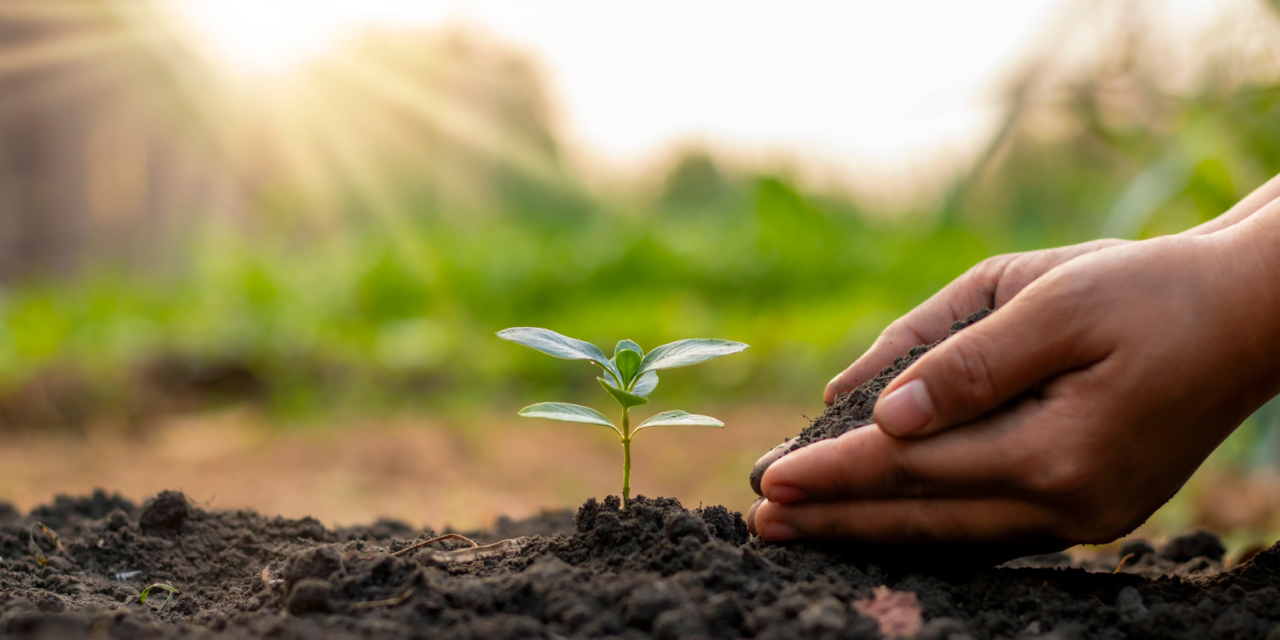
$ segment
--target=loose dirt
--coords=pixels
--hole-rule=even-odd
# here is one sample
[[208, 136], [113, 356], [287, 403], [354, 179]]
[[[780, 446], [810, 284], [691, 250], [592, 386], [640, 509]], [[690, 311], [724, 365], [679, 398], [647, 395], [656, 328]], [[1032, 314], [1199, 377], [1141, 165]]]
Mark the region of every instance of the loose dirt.
[[[1131, 540], [1119, 552], [1130, 556], [1117, 575], [1118, 554], [1079, 563], [1062, 554], [1025, 559], [994, 569], [959, 571], [944, 565], [907, 571], [883, 564], [873, 551], [802, 544], [776, 545], [748, 537], [741, 515], [718, 506], [687, 510], [674, 500], [637, 498], [623, 511], [615, 498], [588, 501], [574, 514], [552, 513], [470, 534], [480, 545], [511, 539], [495, 551], [448, 551], [469, 546], [454, 539], [398, 557], [391, 554], [438, 534], [391, 521], [334, 530], [310, 518], [293, 520], [242, 511], [205, 511], [177, 492], [164, 492], [141, 505], [99, 492], [88, 498], [63, 498], [25, 514], [0, 506], [0, 637], [41, 638], [648, 638], [878, 638], [888, 610], [918, 638], [1265, 638], [1280, 620], [1280, 547], [1272, 547], [1230, 571], [1222, 571], [1222, 545], [1212, 534], [1196, 533], [1157, 547]], [[165, 593], [153, 593], [144, 606], [137, 592], [159, 581], [182, 591], [162, 612]], [[57, 534], [62, 550], [36, 526], [38, 521]], [[912, 626], [916, 601], [924, 624]]]
[[[750, 474], [750, 484], [757, 495], [763, 495], [760, 484], [765, 471], [773, 462], [798, 449], [818, 441], [837, 437], [849, 431], [872, 423], [874, 405], [883, 390], [900, 374], [923, 355], [947, 339], [943, 338], [935, 343], [914, 347], [905, 355], [895, 358], [893, 364], [883, 369], [875, 377], [849, 392], [841, 394], [815, 419], [795, 437], [788, 439], [768, 452], [757, 461]], [[964, 320], [955, 322], [951, 327], [949, 337], [990, 315], [992, 310], [984, 308], [970, 315]]]

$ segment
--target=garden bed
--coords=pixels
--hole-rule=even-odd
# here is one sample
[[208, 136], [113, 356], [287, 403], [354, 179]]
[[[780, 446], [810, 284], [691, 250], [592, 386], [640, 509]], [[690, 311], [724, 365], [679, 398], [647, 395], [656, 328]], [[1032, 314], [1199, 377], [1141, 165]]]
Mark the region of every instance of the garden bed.
[[[1213, 536], [1202, 534], [1176, 539], [1157, 550], [1133, 540], [1122, 551], [1135, 554], [1117, 574], [1118, 554], [1081, 562], [1060, 554], [1017, 561], [999, 568], [968, 570], [942, 564], [909, 570], [881, 564], [873, 551], [806, 544], [771, 544], [748, 536], [741, 515], [718, 506], [686, 511], [676, 500], [637, 498], [625, 512], [614, 498], [586, 503], [575, 514], [551, 513], [522, 522], [500, 521], [493, 531], [476, 534], [478, 544], [514, 540], [505, 547], [460, 558], [445, 550], [468, 545], [452, 539], [404, 554], [392, 555], [436, 534], [389, 521], [334, 531], [311, 519], [270, 518], [248, 511], [204, 511], [179, 493], [165, 492], [139, 507], [118, 496], [67, 497], [23, 515], [0, 505], [0, 637], [462, 638], [647, 637], [881, 638], [876, 597], [912, 616], [911, 597], [896, 600], [878, 587], [915, 594], [923, 620], [917, 638], [1061, 637], [1264, 638], [1280, 621], [1280, 547], [1272, 547], [1229, 571], [1222, 571], [1222, 547]], [[168, 582], [182, 592], [161, 612], [165, 594], [157, 591], [142, 605], [138, 591], [156, 582]], [[60, 545], [36, 526], [38, 521], [58, 534]]]
[[[1085, 561], [1062, 554], [1025, 558], [997, 567], [975, 567], [972, 551], [913, 553], [857, 545], [774, 544], [749, 536], [741, 514], [716, 506], [687, 510], [675, 499], [637, 497], [623, 510], [615, 497], [522, 521], [500, 520], [492, 530], [432, 542], [437, 534], [392, 521], [332, 530], [313, 519], [292, 520], [244, 511], [208, 511], [176, 492], [164, 492], [141, 505], [101, 492], [85, 498], [64, 497], [24, 515], [0, 502], [0, 637], [226, 638], [789, 638], [848, 639], [898, 636], [942, 640], [1001, 638], [1267, 638], [1280, 620], [1280, 544], [1223, 571], [1224, 547], [1213, 534], [1195, 532], [1156, 547], [1130, 539], [1115, 552]], [[774, 451], [777, 455], [866, 424], [878, 391], [930, 347], [918, 347], [858, 390], [844, 395], [800, 435]], [[139, 592], [158, 582], [181, 591], [171, 600], [159, 589], [143, 604]], [[954, 332], [982, 319], [982, 311], [953, 327]]]

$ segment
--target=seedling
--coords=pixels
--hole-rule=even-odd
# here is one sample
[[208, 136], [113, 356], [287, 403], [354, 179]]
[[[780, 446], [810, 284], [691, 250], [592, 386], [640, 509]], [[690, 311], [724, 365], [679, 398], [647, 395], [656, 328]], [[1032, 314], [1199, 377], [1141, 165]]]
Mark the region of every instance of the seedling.
[[175, 596], [180, 594], [179, 590], [168, 584], [157, 583], [149, 586], [142, 590], [140, 594], [140, 604], [145, 604], [150, 592], [154, 589], [160, 589], [169, 592], [168, 597], [158, 610], [157, 613], [163, 613]]
[[32, 525], [29, 530], [29, 540], [28, 547], [29, 551], [36, 559], [39, 564], [43, 566], [48, 563], [48, 559], [37, 542], [35, 533], [37, 529], [52, 543], [54, 553], [62, 552], [62, 547], [59, 536], [52, 530], [40, 522], [32, 523]]
[[520, 327], [497, 332], [499, 337], [562, 359], [589, 361], [603, 369], [605, 376], [598, 379], [603, 388], [621, 407], [621, 427], [616, 426], [603, 414], [588, 407], [566, 403], [537, 403], [519, 411], [521, 416], [598, 425], [612, 428], [619, 437], [624, 453], [622, 499], [624, 509], [630, 498], [631, 444], [636, 433], [645, 428], [661, 426], [699, 426], [724, 427], [723, 423], [715, 418], [678, 411], [666, 411], [653, 416], [631, 429], [630, 408], [648, 403], [648, 398], [659, 382], [658, 370], [687, 366], [745, 350], [749, 345], [726, 340], [692, 339], [678, 341], [658, 347], [646, 354], [636, 342], [625, 340], [618, 342], [613, 358], [608, 358], [596, 345], [568, 337], [547, 329]]

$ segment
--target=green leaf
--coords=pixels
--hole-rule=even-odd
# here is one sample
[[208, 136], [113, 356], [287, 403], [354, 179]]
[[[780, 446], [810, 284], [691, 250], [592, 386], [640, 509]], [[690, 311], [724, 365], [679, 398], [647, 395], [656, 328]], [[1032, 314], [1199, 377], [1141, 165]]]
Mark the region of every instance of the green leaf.
[[601, 413], [588, 407], [567, 403], [539, 403], [522, 409], [518, 414], [525, 417], [542, 418], [570, 422], [594, 424], [611, 428], [618, 432], [618, 428]]
[[636, 427], [635, 431], [649, 427], [664, 426], [708, 426], [720, 428], [724, 426], [723, 422], [710, 416], [699, 415], [677, 410], [664, 412], [651, 417]]
[[544, 328], [518, 327], [502, 330], [496, 334], [500, 338], [526, 346], [555, 357], [572, 360], [590, 360], [618, 379], [622, 378], [614, 365], [599, 348], [590, 343], [569, 337]]
[[702, 339], [689, 339], [671, 343], [658, 347], [644, 356], [640, 369], [641, 373], [656, 370], [687, 366], [745, 350], [749, 345], [738, 342], [724, 340]]
[[635, 395], [642, 397], [647, 397], [659, 383], [659, 378], [656, 371], [649, 371], [639, 376], [633, 387], [631, 392]]
[[643, 349], [635, 342], [628, 339], [619, 341], [615, 349], [615, 358], [619, 352], [625, 350], [633, 351], [642, 356], [644, 355]]
[[[145, 604], [148, 597], [153, 589], [161, 589], [173, 594], [179, 594], [180, 592], [174, 587], [164, 584], [154, 584], [145, 588], [140, 594], [140, 604]], [[170, 599], [173, 598], [171, 594]]]
[[620, 350], [614, 358], [616, 367], [621, 375], [621, 381], [623, 386], [629, 386], [634, 379], [639, 370], [642, 357], [639, 353], [629, 350]]
[[647, 398], [627, 392], [616, 387], [603, 378], [597, 378], [601, 384], [610, 395], [622, 405], [627, 408], [642, 405], [648, 402]]

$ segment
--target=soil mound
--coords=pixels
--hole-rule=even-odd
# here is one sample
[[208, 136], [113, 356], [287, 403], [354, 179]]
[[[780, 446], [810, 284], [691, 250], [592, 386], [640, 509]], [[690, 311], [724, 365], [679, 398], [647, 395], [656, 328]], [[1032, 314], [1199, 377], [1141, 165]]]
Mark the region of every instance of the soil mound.
[[[748, 537], [741, 515], [718, 506], [686, 511], [676, 499], [638, 497], [623, 511], [616, 498], [586, 502], [569, 521], [567, 513], [550, 513], [474, 535], [483, 543], [521, 534], [508, 542], [472, 550], [456, 539], [395, 556], [397, 552], [436, 535], [391, 520], [331, 531], [313, 519], [270, 518], [248, 511], [206, 511], [176, 492], [165, 492], [139, 507], [119, 496], [67, 497], [25, 515], [0, 507], [0, 638], [581, 638], [793, 638], [870, 639], [882, 637], [874, 601], [918, 603], [924, 622], [914, 637], [925, 639], [1008, 638], [1264, 638], [1280, 621], [1280, 546], [1271, 548], [1231, 571], [1222, 571], [1220, 541], [1201, 531], [1159, 547], [1131, 540], [1125, 548], [1136, 552], [1116, 575], [1117, 555], [1078, 563], [1063, 554], [1024, 559], [993, 570], [959, 571], [940, 564], [930, 570], [903, 571], [883, 567], [871, 552], [803, 544], [773, 545]], [[182, 590], [167, 606], [162, 592], [139, 604], [138, 591], [160, 581]], [[38, 520], [56, 533], [56, 539], [35, 525]]]

